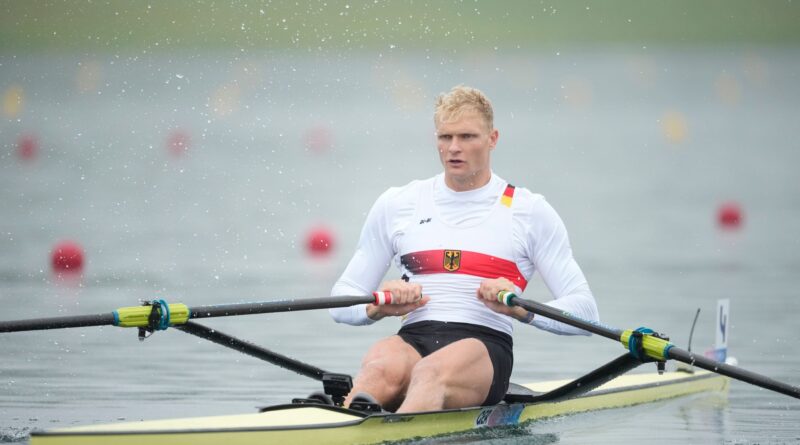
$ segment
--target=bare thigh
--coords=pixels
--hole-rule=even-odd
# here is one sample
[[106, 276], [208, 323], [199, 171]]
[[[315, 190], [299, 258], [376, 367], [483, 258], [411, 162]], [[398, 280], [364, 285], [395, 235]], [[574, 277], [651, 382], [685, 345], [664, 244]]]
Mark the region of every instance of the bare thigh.
[[413, 369], [411, 383], [406, 401], [402, 407], [403, 412], [428, 409], [447, 408], [454, 408], [479, 405], [485, 401], [491, 387], [494, 371], [487, 348], [480, 340], [468, 338], [453, 343], [419, 360]]

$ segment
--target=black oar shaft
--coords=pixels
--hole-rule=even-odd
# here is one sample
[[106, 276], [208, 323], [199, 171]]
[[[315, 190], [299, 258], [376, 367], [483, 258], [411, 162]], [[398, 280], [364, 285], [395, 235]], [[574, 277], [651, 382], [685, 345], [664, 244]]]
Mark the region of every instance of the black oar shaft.
[[280, 312], [285, 312], [342, 307], [375, 302], [375, 296], [344, 296], [342, 297], [312, 298], [306, 299], [280, 300], [249, 303], [240, 303], [190, 307], [190, 319], [269, 313]]
[[[796, 387], [750, 371], [713, 360], [704, 356], [700, 356], [673, 346], [668, 351], [669, 358], [689, 364], [767, 389], [775, 391], [796, 398], [800, 398], [800, 388]], [[619, 329], [606, 326], [597, 322], [586, 320], [535, 301], [522, 299], [514, 295], [509, 300], [509, 305], [519, 306], [535, 314], [567, 324], [619, 342], [624, 331]]]
[[796, 398], [800, 398], [800, 387], [793, 386], [753, 372], [708, 358], [673, 346], [668, 352], [669, 358], [742, 381], [767, 389], [771, 390]]
[[643, 363], [629, 354], [625, 354], [583, 376], [580, 377], [558, 388], [534, 398], [536, 402], [541, 402], [548, 401], [553, 402], [571, 399], [583, 394], [587, 393], [612, 380], [634, 369]]
[[56, 317], [33, 319], [8, 321], [0, 321], [0, 333], [7, 332], [14, 332], [36, 330], [42, 330], [81, 327], [112, 325], [114, 322], [114, 317], [111, 312], [106, 314], [85, 315]]
[[519, 306], [534, 314], [543, 316], [587, 331], [610, 339], [619, 341], [621, 335], [623, 331], [618, 329], [607, 326], [594, 321], [589, 321], [538, 302], [514, 297], [511, 304]]
[[175, 327], [184, 332], [200, 337], [218, 344], [255, 357], [313, 379], [320, 380], [327, 371], [299, 361], [259, 346], [231, 336], [214, 329], [190, 321], [185, 324], [180, 326]]
[[[182, 304], [170, 305], [183, 307], [183, 319], [177, 320], [174, 312], [170, 324], [179, 325], [185, 322], [188, 308], [188, 319], [296, 311], [331, 308], [376, 303], [376, 296], [350, 296], [298, 299], [289, 299], [258, 302], [200, 306], [189, 308]], [[0, 321], [0, 333], [65, 328], [111, 325], [116, 325], [124, 327], [147, 327], [149, 307], [138, 306], [134, 307], [121, 308], [113, 312], [105, 314], [85, 315], [6, 321]], [[132, 312], [139, 313], [139, 320], [135, 323], [131, 323], [125, 315]]]

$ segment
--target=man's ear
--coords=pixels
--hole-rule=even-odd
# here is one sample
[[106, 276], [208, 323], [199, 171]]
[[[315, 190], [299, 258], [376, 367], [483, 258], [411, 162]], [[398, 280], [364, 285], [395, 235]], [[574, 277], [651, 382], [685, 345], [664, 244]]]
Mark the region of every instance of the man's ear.
[[495, 147], [499, 138], [499, 132], [495, 127], [490, 133], [489, 137], [491, 146], [490, 145], [490, 150], [494, 150]]

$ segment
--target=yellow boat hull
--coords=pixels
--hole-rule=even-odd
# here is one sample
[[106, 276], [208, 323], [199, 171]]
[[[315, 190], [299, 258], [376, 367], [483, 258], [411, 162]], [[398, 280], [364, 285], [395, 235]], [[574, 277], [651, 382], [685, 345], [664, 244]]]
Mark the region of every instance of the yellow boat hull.
[[[384, 413], [368, 415], [338, 408], [315, 405], [282, 405], [269, 408], [259, 413], [236, 415], [145, 421], [65, 428], [31, 433], [31, 445], [154, 444], [193, 445], [218, 444], [230, 445], [299, 444], [321, 443], [351, 445], [434, 436], [502, 425], [513, 425], [528, 421], [562, 415], [640, 404], [702, 392], [725, 392], [728, 386], [728, 378], [716, 374], [702, 371], [692, 374], [681, 372], [623, 375], [582, 396], [559, 402], [524, 403], [501, 404], [494, 406], [405, 414]], [[558, 387], [568, 381], [554, 381], [522, 385], [533, 391], [545, 392]]]

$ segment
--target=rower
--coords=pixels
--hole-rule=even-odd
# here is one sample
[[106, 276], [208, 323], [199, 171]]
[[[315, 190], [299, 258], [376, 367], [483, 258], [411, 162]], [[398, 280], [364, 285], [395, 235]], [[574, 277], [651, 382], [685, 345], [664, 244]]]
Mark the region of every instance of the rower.
[[[490, 161], [500, 134], [494, 126], [492, 104], [479, 89], [458, 86], [437, 98], [434, 115], [436, 143], [443, 172], [429, 179], [413, 181], [402, 187], [390, 188], [379, 197], [368, 214], [356, 251], [332, 290], [333, 296], [367, 294], [377, 289], [391, 294], [390, 305], [365, 305], [330, 310], [335, 321], [355, 325], [368, 325], [387, 317], [401, 317], [401, 327], [397, 334], [380, 340], [367, 351], [346, 405], [359, 393], [390, 409], [405, 412], [497, 404], [506, 394], [513, 365], [512, 325], [515, 320], [558, 334], [588, 334], [580, 329], [533, 315], [519, 307], [510, 307], [497, 302], [498, 291], [510, 291], [521, 294], [537, 269], [554, 296], [551, 305], [589, 320], [598, 320], [597, 306], [586, 280], [572, 254], [566, 230], [557, 213], [542, 196], [513, 185], [492, 171]], [[381, 281], [393, 261], [405, 279]]]

